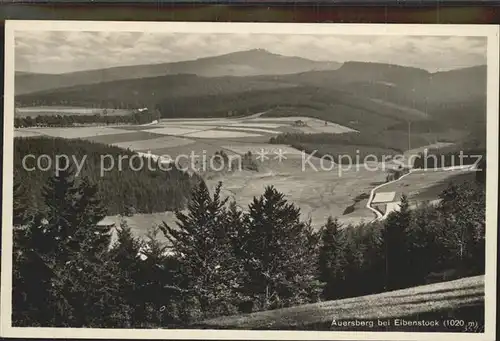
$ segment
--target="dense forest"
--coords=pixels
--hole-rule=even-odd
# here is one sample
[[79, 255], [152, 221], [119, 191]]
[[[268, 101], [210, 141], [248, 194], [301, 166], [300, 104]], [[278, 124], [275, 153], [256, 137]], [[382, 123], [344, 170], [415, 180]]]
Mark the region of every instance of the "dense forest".
[[418, 155], [414, 163], [414, 168], [435, 168], [459, 166], [472, 165], [477, 163], [479, 165], [485, 164], [486, 160], [486, 133], [473, 132], [455, 144], [438, 149], [432, 148]]
[[[318, 157], [328, 155], [332, 157], [335, 162], [339, 162], [339, 158], [343, 156], [349, 156], [355, 161], [357, 156], [361, 163], [368, 155], [372, 161], [375, 156], [380, 161], [384, 157], [388, 157], [401, 154], [408, 149], [408, 134], [405, 132], [399, 132], [395, 131], [388, 134], [377, 132], [366, 131], [362, 133], [354, 132], [340, 134], [326, 133], [309, 134], [299, 133], [284, 133], [269, 139], [270, 144], [285, 144], [309, 154], [313, 154]], [[412, 146], [417, 147], [423, 146], [429, 144], [429, 139], [414, 133], [411, 138]]]
[[[131, 209], [138, 213], [145, 213], [158, 212], [183, 208], [187, 203], [192, 186], [198, 183], [201, 179], [196, 175], [190, 175], [178, 169], [174, 166], [161, 168], [153, 162], [148, 163], [147, 157], [138, 157], [134, 152], [111, 146], [83, 140], [46, 137], [23, 138], [19, 137], [14, 139], [14, 160], [15, 180], [24, 184], [27, 196], [30, 200], [29, 211], [36, 211], [43, 210], [46, 205], [40, 190], [56, 169], [55, 163], [57, 155], [66, 155], [72, 167], [76, 169], [76, 163], [82, 163], [82, 169], [78, 177], [87, 178], [93, 183], [97, 184], [97, 196], [106, 209], [107, 215], [121, 214]], [[41, 155], [47, 155], [52, 162], [49, 166], [47, 157]], [[23, 159], [29, 154], [25, 161], [26, 168], [23, 165]], [[41, 167], [36, 164], [39, 159]], [[30, 171], [34, 167], [39, 169]], [[140, 167], [141, 163], [145, 166]]]
[[472, 165], [479, 162], [485, 158], [485, 150], [466, 150], [462, 151], [450, 152], [445, 152], [431, 151], [427, 153], [422, 153], [415, 159], [414, 168], [435, 168], [450, 167], [459, 166]]
[[14, 122], [14, 126], [17, 128], [38, 126], [45, 127], [68, 127], [81, 125], [98, 124], [106, 125], [113, 124], [144, 124], [149, 123], [160, 118], [160, 113], [156, 110], [147, 110], [140, 112], [135, 112], [129, 115], [102, 115], [98, 114], [92, 115], [39, 115], [33, 118], [31, 116], [21, 117], [15, 117]]
[[[439, 197], [443, 200], [438, 206], [423, 206], [410, 211], [408, 200], [403, 195], [400, 212], [391, 213], [385, 221], [355, 226], [341, 226], [336, 219], [330, 217], [319, 231], [313, 230], [307, 221], [301, 220], [299, 209], [272, 186], [266, 188], [263, 194], [255, 198], [244, 212], [220, 196], [221, 183], [212, 194], [202, 181], [192, 190], [187, 211], [177, 213], [177, 226], [162, 225], [152, 228], [147, 240], [138, 240], [124, 223], [119, 229], [117, 241], [110, 245], [111, 230], [98, 228], [96, 224], [107, 213], [96, 184], [86, 178], [76, 178], [72, 172], [64, 171], [47, 179], [39, 197], [45, 204], [46, 210], [30, 210], [29, 183], [14, 179], [14, 231], [13, 326], [39, 326], [149, 328], [155, 327], [174, 328], [188, 327], [210, 317], [273, 309], [324, 300], [356, 296], [418, 285], [430, 282], [484, 273], [485, 253], [485, 184], [471, 182], [448, 186]], [[165, 234], [169, 243], [161, 243], [157, 237], [159, 233]], [[150, 196], [160, 202], [159, 196]]]
[[[352, 94], [336, 89], [313, 86], [286, 86], [245, 88], [240, 91], [219, 91], [191, 93], [190, 86], [196, 87], [196, 84], [186, 84], [181, 86], [167, 89], [159, 95], [158, 87], [152, 89], [148, 92], [144, 89], [129, 89], [124, 93], [103, 96], [98, 92], [91, 96], [84, 92], [73, 91], [62, 89], [53, 93], [40, 92], [16, 97], [16, 102], [19, 107], [29, 106], [64, 105], [83, 107], [116, 108], [123, 109], [144, 107], [153, 104], [159, 111], [162, 118], [199, 118], [240, 116], [255, 113], [265, 112], [268, 117], [291, 116], [283, 107], [293, 111], [292, 115], [314, 117], [331, 121], [359, 130], [380, 130], [389, 127], [397, 127], [401, 124], [406, 124], [407, 120], [418, 122], [424, 118], [420, 115], [416, 115], [411, 109], [403, 108], [381, 102], [374, 101], [366, 97]], [[181, 90], [189, 91], [189, 95], [174, 95]], [[425, 127], [432, 129], [434, 120], [430, 119]], [[134, 91], [141, 92], [142, 96], [134, 95]], [[106, 88], [106, 94], [113, 89]], [[442, 110], [436, 107], [436, 111]]]

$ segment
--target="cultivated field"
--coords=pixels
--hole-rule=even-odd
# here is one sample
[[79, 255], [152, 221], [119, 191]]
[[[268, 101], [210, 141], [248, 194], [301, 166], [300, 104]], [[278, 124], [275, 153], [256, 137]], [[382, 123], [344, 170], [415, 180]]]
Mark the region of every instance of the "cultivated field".
[[208, 130], [195, 132], [186, 134], [185, 136], [196, 138], [214, 139], [233, 138], [257, 137], [261, 135], [254, 133], [240, 132], [236, 131], [224, 130], [217, 129], [215, 130]]
[[165, 136], [163, 137], [150, 139], [131, 141], [112, 143], [112, 145], [125, 149], [129, 149], [137, 151], [154, 150], [162, 148], [170, 148], [182, 146], [186, 146], [195, 143], [191, 139], [173, 136]]
[[15, 137], [29, 137], [44, 136], [44, 134], [42, 134], [36, 131], [31, 131], [23, 130], [21, 131], [15, 131]]
[[[287, 131], [306, 132], [319, 132], [344, 133], [354, 130], [331, 122], [326, 122], [321, 120], [305, 117], [264, 118], [257, 115], [253, 115], [247, 118], [223, 119], [163, 119], [157, 124], [132, 126], [104, 127], [99, 127], [95, 134], [90, 133], [95, 127], [55, 128], [23, 128], [15, 130], [18, 135], [35, 130], [39, 133], [51, 136], [58, 136], [70, 138], [88, 138], [104, 134], [108, 135], [138, 131], [148, 132], [160, 135], [183, 136], [202, 139], [223, 139], [234, 138], [238, 139], [250, 137], [260, 137], [262, 142], [267, 142], [270, 137]], [[69, 108], [70, 112], [91, 113], [96, 109]], [[303, 121], [305, 126], [297, 126], [296, 121]], [[35, 113], [34, 109], [24, 108], [26, 112]]]
[[[370, 192], [373, 187], [385, 180], [385, 170], [381, 167], [372, 167], [368, 169], [352, 167], [348, 170], [337, 165], [321, 163], [316, 157], [312, 159], [313, 166], [305, 163], [301, 152], [286, 145], [268, 144], [269, 138], [283, 131], [301, 131], [308, 132], [312, 129], [340, 133], [352, 130], [334, 123], [300, 116], [286, 117], [264, 117], [254, 115], [246, 118], [222, 119], [174, 119], [162, 120], [157, 124], [145, 126], [123, 126], [56, 128], [26, 128], [16, 129], [16, 136], [36, 134], [68, 138], [79, 138], [112, 145], [142, 153], [149, 153], [154, 156], [167, 155], [172, 158], [193, 153], [199, 156], [205, 155], [210, 158], [215, 152], [223, 150], [229, 155], [241, 155], [251, 152], [259, 168], [259, 171], [223, 172], [210, 172], [205, 174], [208, 184], [213, 187], [221, 180], [223, 184], [223, 193], [235, 200], [244, 210], [254, 197], [262, 194], [266, 186], [273, 185], [293, 202], [301, 208], [303, 220], [311, 220], [312, 225], [317, 228], [324, 224], [328, 216], [338, 217], [341, 222], [345, 224], [371, 221], [374, 217], [374, 213], [366, 207], [366, 198], [359, 200], [359, 196]], [[404, 192], [412, 198], [421, 195], [423, 190], [448, 178], [449, 173], [437, 172], [427, 172], [424, 176], [413, 175], [404, 182], [393, 184], [382, 188], [384, 192], [396, 192], [394, 202]], [[145, 231], [150, 224], [146, 215], [136, 215], [145, 221], [138, 224], [131, 222], [137, 231]], [[266, 153], [264, 160], [256, 157], [262, 152]], [[305, 126], [297, 126], [296, 121], [305, 122]], [[163, 217], [159, 214], [150, 217]], [[278, 159], [281, 150], [282, 159]]]
[[140, 141], [153, 139], [164, 138], [165, 136], [160, 134], [156, 134], [148, 131], [141, 131], [127, 131], [124, 133], [110, 134], [106, 135], [94, 136], [85, 137], [85, 141], [86, 140], [99, 143], [108, 144], [112, 144], [119, 143]]

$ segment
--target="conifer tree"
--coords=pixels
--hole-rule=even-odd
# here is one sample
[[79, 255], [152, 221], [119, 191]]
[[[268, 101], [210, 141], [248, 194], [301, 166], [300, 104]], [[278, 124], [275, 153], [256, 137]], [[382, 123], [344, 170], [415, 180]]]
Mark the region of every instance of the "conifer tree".
[[408, 249], [407, 232], [411, 222], [411, 214], [407, 197], [404, 194], [401, 198], [400, 209], [396, 212], [392, 212], [386, 220], [382, 234], [382, 238], [386, 264], [386, 290], [392, 290], [404, 287], [408, 271]]
[[346, 256], [346, 240], [341, 230], [341, 226], [337, 219], [329, 217], [326, 223], [320, 231], [321, 237], [321, 244], [319, 254], [319, 260], [320, 280], [325, 283], [323, 295], [325, 299], [333, 299], [341, 296], [341, 292], [343, 289], [343, 285], [346, 279], [346, 267], [347, 263]]
[[246, 229], [248, 225], [248, 216], [243, 213], [238, 207], [235, 201], [231, 201], [229, 205], [226, 222], [232, 249], [235, 257], [234, 268], [237, 275], [234, 282], [233, 287], [237, 296], [238, 308], [241, 313], [249, 313], [253, 311], [254, 302], [252, 297], [245, 291], [244, 286], [248, 279], [243, 260], [245, 256], [245, 246], [248, 241], [245, 237]]
[[132, 234], [132, 230], [125, 220], [123, 218], [120, 222], [120, 226], [117, 228], [116, 235], [116, 240], [113, 244], [110, 253], [111, 257], [117, 261], [123, 269], [131, 268], [135, 268], [138, 266], [136, 264], [140, 262], [140, 252], [143, 242], [136, 237]]
[[172, 250], [178, 259], [183, 279], [182, 287], [191, 295], [199, 302], [201, 311], [209, 316], [211, 315], [230, 314], [234, 312], [234, 288], [236, 284], [236, 264], [231, 243], [232, 232], [228, 230], [225, 205], [227, 200], [220, 199], [221, 183], [216, 187], [212, 198], [205, 183], [201, 182], [193, 191], [187, 214], [180, 212], [176, 214], [178, 228], [171, 227], [165, 222], [162, 227], [172, 246]]
[[106, 211], [98, 197], [97, 186], [90, 183], [89, 178], [83, 178], [77, 186], [77, 191], [75, 195], [74, 210], [75, 213], [71, 221], [76, 236], [71, 239], [79, 238], [79, 241], [88, 246], [92, 252], [100, 252], [108, 249], [111, 241], [111, 229], [107, 226], [99, 226], [98, 224], [106, 215]]
[[415, 210], [412, 214], [412, 219], [408, 233], [408, 265], [411, 270], [408, 275], [412, 279], [412, 283], [417, 284], [424, 283], [424, 280], [429, 273], [434, 271], [438, 271], [447, 265], [444, 265], [448, 252], [442, 244], [440, 238], [445, 232], [442, 216], [434, 207], [428, 206], [424, 206]]
[[20, 181], [16, 180], [16, 178], [14, 175], [13, 192], [13, 226], [20, 226], [26, 223], [27, 218], [28, 214], [28, 200], [26, 191], [24, 185]]
[[69, 169], [60, 172], [58, 175], [51, 176], [42, 190], [44, 201], [46, 207], [45, 211], [40, 218], [43, 220], [43, 227], [37, 236], [44, 240], [33, 244], [44, 248], [43, 253], [54, 254], [54, 257], [62, 257], [63, 250], [62, 247], [65, 243], [71, 240], [74, 232], [74, 228], [71, 224], [77, 212], [74, 207], [78, 191], [72, 171]]
[[13, 285], [13, 298], [16, 303], [13, 314], [20, 325], [29, 321], [38, 325], [59, 325], [66, 317], [66, 323], [72, 319], [72, 308], [54, 288], [54, 284], [57, 274], [58, 256], [63, 250], [61, 238], [69, 229], [71, 216], [69, 208], [72, 202], [72, 195], [76, 192], [74, 181], [69, 172], [63, 171], [57, 176], [50, 178], [43, 192], [46, 203], [46, 210], [35, 215], [30, 223], [23, 229], [17, 231], [15, 241], [17, 250], [14, 265], [16, 274]]
[[459, 185], [450, 184], [443, 192], [440, 196], [442, 200], [439, 208], [445, 219], [443, 223], [445, 226], [443, 242], [451, 252], [453, 256], [449, 264], [463, 272], [474, 271], [481, 274], [484, 270], [485, 256], [485, 210], [486, 206], [485, 195], [485, 189], [481, 184], [467, 183]]
[[27, 245], [26, 243], [27, 205], [26, 200], [27, 200], [23, 185], [14, 176], [13, 193], [13, 279], [13, 286], [12, 291], [14, 320], [24, 323], [28, 323], [32, 318], [27, 313], [31, 310], [25, 296], [27, 288], [30, 284], [25, 272], [27, 264], [27, 259], [25, 249]]
[[321, 289], [316, 277], [317, 271], [317, 239], [309, 224], [300, 221], [300, 210], [293, 205], [287, 202], [283, 194], [278, 192], [274, 187], [268, 186], [263, 195], [253, 200], [249, 207], [246, 231], [240, 238], [244, 238], [243, 248], [245, 268], [248, 278], [244, 286], [249, 295], [253, 295], [259, 309], [271, 309], [309, 302], [317, 299]]
[[170, 290], [174, 287], [173, 279], [175, 275], [173, 272], [178, 269], [169, 267], [168, 247], [166, 243], [160, 240], [158, 235], [162, 230], [157, 226], [153, 226], [148, 230], [145, 240], [140, 248], [139, 253], [140, 260], [139, 267], [139, 273], [135, 279], [136, 289], [135, 293], [137, 301], [135, 306], [134, 321], [141, 327], [159, 326], [166, 322], [172, 321], [176, 319], [176, 313], [170, 309], [166, 310], [161, 308], [170, 306], [171, 301], [175, 299], [178, 292]]
[[141, 286], [143, 285], [144, 279], [142, 275], [141, 253], [142, 247], [144, 243], [132, 234], [132, 230], [128, 225], [125, 220], [122, 220], [116, 234], [116, 240], [113, 244], [110, 253], [111, 260], [115, 262], [117, 270], [115, 274], [116, 280], [119, 284], [120, 288], [120, 293], [123, 297], [124, 301], [130, 305], [131, 315], [133, 326], [137, 326], [145, 320], [140, 318], [140, 311], [142, 300], [140, 293]]
[[[24, 261], [19, 266], [24, 278], [23, 294], [30, 305], [28, 314], [40, 325], [51, 326], [97, 326], [126, 324], [128, 308], [125, 303], [120, 301], [119, 288], [112, 277], [116, 270], [115, 265], [109, 258], [107, 253], [110, 231], [97, 228], [97, 223], [104, 215], [94, 187], [85, 180], [77, 184], [70, 169], [50, 178], [44, 190], [46, 210], [36, 216], [26, 228], [23, 243]], [[36, 266], [37, 272], [32, 271]]]

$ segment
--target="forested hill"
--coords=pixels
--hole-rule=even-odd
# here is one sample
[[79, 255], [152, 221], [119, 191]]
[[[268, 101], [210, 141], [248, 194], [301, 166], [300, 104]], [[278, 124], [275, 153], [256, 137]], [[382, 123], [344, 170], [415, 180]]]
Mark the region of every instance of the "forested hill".
[[[27, 195], [31, 202], [29, 209], [34, 211], [43, 210], [44, 206], [41, 194], [42, 189], [48, 178], [54, 175], [56, 155], [68, 155], [71, 164], [75, 160], [80, 164], [84, 159], [82, 171], [78, 176], [82, 178], [87, 177], [90, 182], [97, 185], [98, 195], [107, 211], [108, 215], [122, 214], [132, 209], [138, 213], [146, 213], [168, 211], [184, 208], [188, 201], [191, 188], [202, 180], [196, 175], [190, 175], [173, 167], [168, 171], [148, 169], [147, 158], [142, 158], [145, 166], [138, 170], [141, 158], [137, 157], [131, 165], [129, 161], [134, 152], [107, 145], [81, 140], [71, 140], [59, 138], [44, 137], [24, 138], [19, 137], [14, 139], [14, 159], [15, 181], [23, 184], [27, 191]], [[40, 170], [28, 171], [23, 166], [23, 158], [27, 155], [32, 155], [36, 158], [44, 154], [50, 156], [53, 165], [46, 171]], [[27, 168], [36, 167], [36, 161], [32, 156], [26, 159]], [[40, 159], [42, 166], [45, 170], [47, 160]], [[119, 156], [128, 157], [124, 159], [120, 167]], [[115, 167], [110, 167], [113, 161]], [[154, 163], [151, 168], [157, 167]]]
[[190, 74], [207, 77], [240, 76], [269, 75], [277, 75], [290, 74], [314, 70], [333, 70], [339, 68], [341, 63], [331, 62], [315, 61], [297, 57], [278, 55], [262, 49], [252, 49], [254, 50], [243, 51], [191, 60], [167, 63], [137, 65], [113, 67], [105, 69], [90, 70], [61, 74], [40, 74], [16, 72], [16, 94], [22, 94], [65, 87], [123, 80], [128, 80], [169, 75], [184, 74]]
[[392, 127], [405, 130], [408, 121], [415, 123], [414, 127], [422, 131], [465, 128], [471, 130], [484, 125], [486, 108], [486, 68], [481, 66], [434, 73], [430, 73], [424, 70], [395, 65], [359, 62], [348, 62], [336, 70], [309, 71], [292, 74], [281, 74], [238, 77], [233, 76], [207, 77], [187, 73], [155, 76], [148, 75], [126, 79], [54, 89], [16, 96], [16, 106], [64, 105], [109, 108], [125, 108], [156, 107], [164, 118], [175, 117], [224, 117], [230, 115], [242, 115], [271, 110], [285, 106], [290, 108], [293, 115], [316, 117], [336, 122], [358, 130], [380, 130]]

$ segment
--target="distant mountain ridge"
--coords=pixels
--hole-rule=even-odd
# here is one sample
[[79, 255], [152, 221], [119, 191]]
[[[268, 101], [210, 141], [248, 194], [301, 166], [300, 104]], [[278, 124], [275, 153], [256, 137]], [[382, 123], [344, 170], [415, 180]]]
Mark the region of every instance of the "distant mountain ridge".
[[273, 75], [283, 75], [318, 70], [336, 70], [343, 64], [335, 62], [314, 61], [304, 58], [275, 54], [262, 49], [253, 49], [255, 50], [242, 51], [216, 56], [201, 58], [193, 60], [158, 64], [123, 66], [95, 70], [81, 71], [63, 74], [41, 74], [22, 72], [16, 72], [15, 87], [16, 95], [24, 94], [47, 90], [70, 87], [80, 85], [86, 85], [130, 79], [146, 78], [179, 74], [192, 74], [203, 77], [244, 76]]
[[[407, 130], [407, 122], [426, 121], [412, 125], [424, 133], [430, 131], [447, 131], [453, 128], [461, 131], [474, 132], [474, 136], [483, 136], [486, 118], [487, 77], [485, 65], [434, 73], [418, 68], [387, 64], [351, 61], [333, 70], [330, 65], [292, 57], [285, 57], [258, 50], [253, 50], [221, 56], [201, 59], [203, 67], [197, 61], [181, 62], [182, 67], [173, 68], [179, 73], [149, 77], [145, 77], [139, 66], [136, 73], [123, 73], [118, 76], [125, 79], [72, 86], [16, 95], [16, 105], [20, 107], [56, 105], [127, 109], [156, 106], [163, 117], [224, 117], [230, 112], [242, 115], [246, 113], [268, 111], [278, 107], [287, 107], [299, 114], [334, 121], [360, 131], [369, 128]], [[250, 72], [236, 71], [227, 65], [242, 65], [241, 60], [264, 66], [260, 67], [259, 75], [209, 77], [194, 74], [204, 70], [211, 75], [217, 74], [216, 66], [225, 66], [224, 72], [242, 74]], [[264, 61], [272, 61], [280, 66], [274, 69]], [[285, 73], [305, 68], [316, 68], [309, 71]], [[145, 68], [151, 72], [157, 72], [150, 68]], [[166, 73], [164, 66], [160, 71]], [[113, 68], [111, 73], [118, 72]]]

